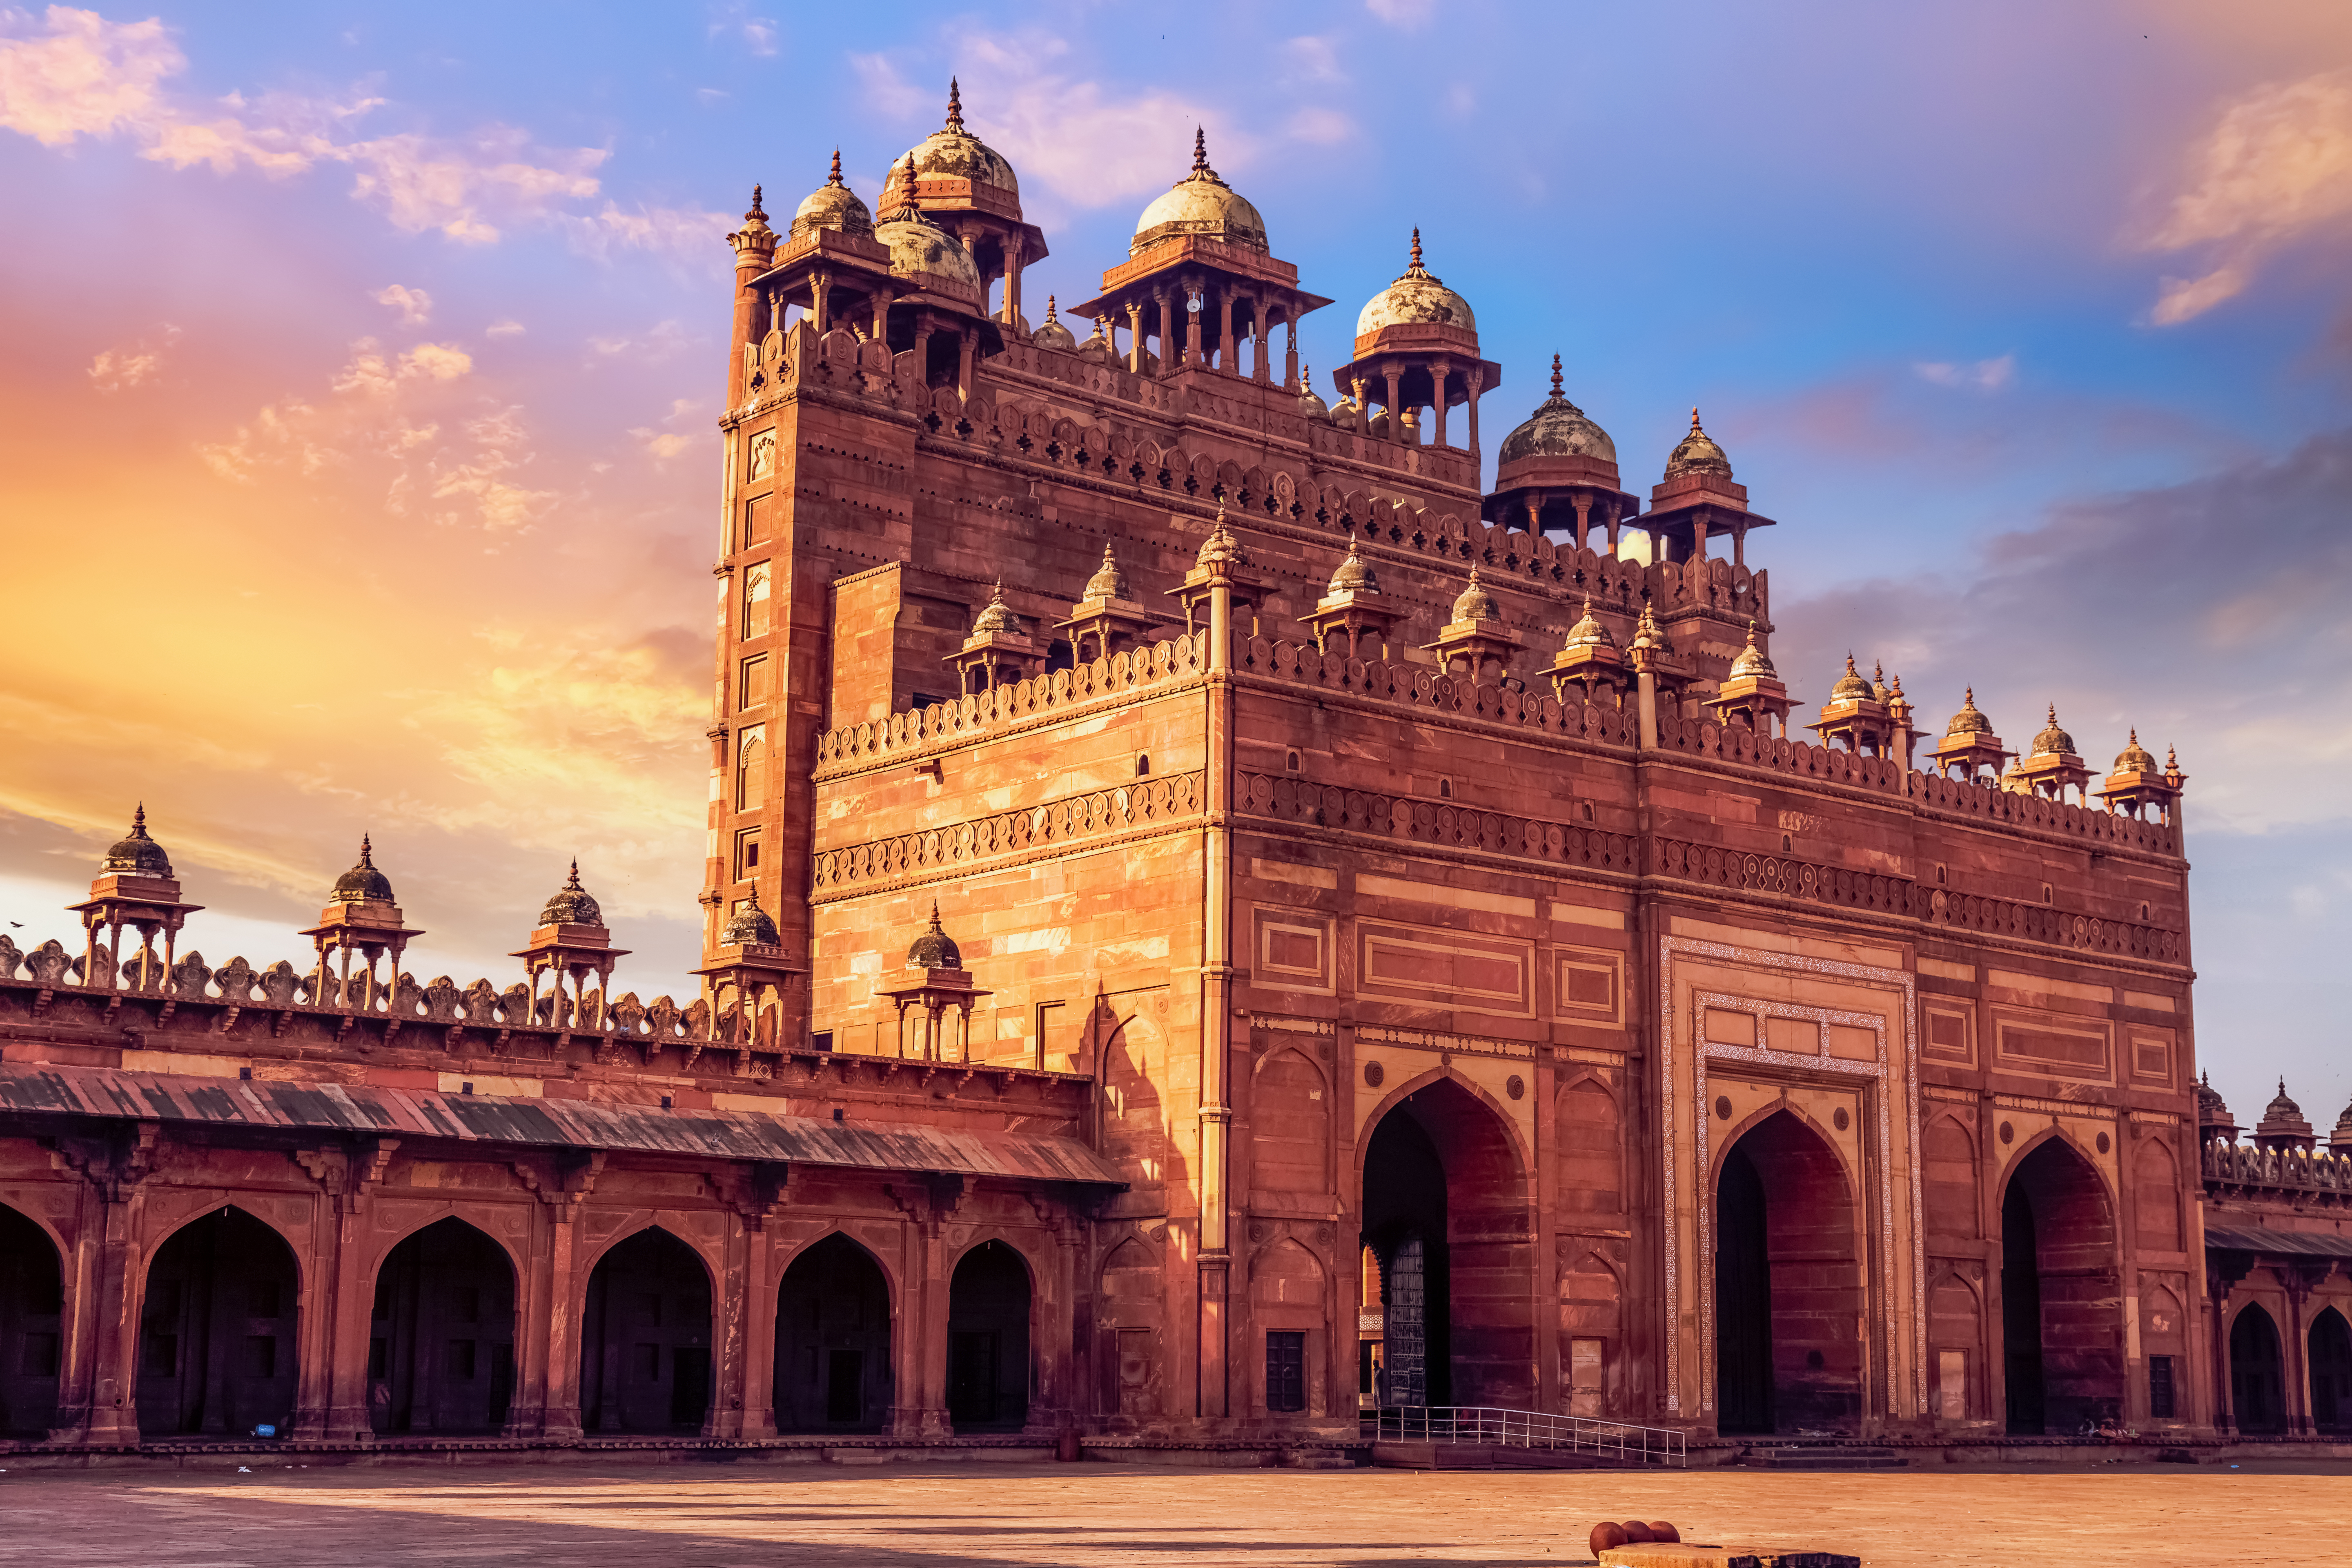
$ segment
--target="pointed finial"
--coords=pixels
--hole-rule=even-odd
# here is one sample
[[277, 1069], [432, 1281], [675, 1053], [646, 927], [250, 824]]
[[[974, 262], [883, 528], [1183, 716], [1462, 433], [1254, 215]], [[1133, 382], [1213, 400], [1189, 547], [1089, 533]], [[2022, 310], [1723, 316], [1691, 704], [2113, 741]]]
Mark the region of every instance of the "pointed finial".
[[1903, 697], [1899, 672], [1892, 678], [1891, 686], [1891, 695], [1897, 700]]
[[1853, 676], [1858, 679], [1853, 655], [1850, 651], [1846, 657], [1846, 671], [1849, 676]]
[[899, 190], [899, 205], [893, 215], [906, 217], [919, 217], [920, 210], [916, 189], [918, 175], [914, 153], [910, 151], [907, 157]]
[[1209, 172], [1209, 165], [1205, 151], [1204, 127], [1196, 126], [1195, 146], [1193, 152], [1192, 171], [1197, 174]]
[[2137, 747], [2137, 742], [2136, 726], [2129, 728], [2128, 740], [2128, 745]]
[[754, 910], [758, 909], [757, 886], [754, 881], [749, 889], [749, 896], [747, 901], [750, 907]]
[[2054, 705], [2054, 701], [2048, 705], [2047, 722], [2053, 727], [2056, 723]]
[[1049, 293], [1048, 310], [1045, 321], [1054, 321], [1057, 320], [1057, 313], [1056, 300], [1055, 294]]
[[961, 132], [965, 129], [961, 114], [960, 96], [960, 85], [956, 78], [951, 77], [945, 125], [946, 129]]
[[572, 859], [565, 887], [567, 890], [581, 890], [578, 862], [575, 855]]
[[1467, 580], [1470, 585], [1476, 586], [1480, 581], [1480, 576], [1477, 563], [1474, 561], [1470, 568]]
[[845, 184], [842, 174], [840, 149], [836, 147], [832, 153], [830, 172], [826, 184], [833, 186], [840, 186]]
[[145, 833], [145, 822], [142, 799], [135, 807], [132, 826], [132, 837], [143, 837]]
[[1552, 357], [1551, 371], [1551, 385], [1552, 396], [1556, 398], [1563, 397], [1563, 383], [1560, 354], [1555, 353]]
[[1423, 270], [1422, 246], [1420, 233], [1417, 225], [1412, 228], [1412, 236], [1409, 270], [1416, 271]]
[[[1757, 640], [1758, 629], [1757, 622], [1752, 618], [1748, 622], [1747, 632], [1747, 647], [1751, 649], [1755, 648]], [[1588, 595], [1587, 602], [1589, 606], [1590, 600]]]
[[756, 219], [763, 219], [766, 216], [762, 208], [762, 185], [755, 183], [751, 206], [745, 215], [746, 221]]
[[940, 910], [935, 899], [931, 905], [929, 926], [929, 931], [941, 933], [942, 930]]
[[1885, 684], [1885, 675], [1883, 661], [1874, 661], [1874, 682], [1879, 684]]
[[1964, 689], [1964, 707], [1974, 708], [1972, 684]]
[[1691, 429], [1693, 433], [1700, 433], [1702, 429], [1698, 406], [1694, 405], [1691, 414]]
[[373, 868], [372, 854], [372, 846], [369, 835], [363, 831], [360, 862], [362, 867]]
[[2175, 748], [2169, 743], [2168, 747], [2167, 765], [2168, 771], [2177, 771], [2177, 758]]

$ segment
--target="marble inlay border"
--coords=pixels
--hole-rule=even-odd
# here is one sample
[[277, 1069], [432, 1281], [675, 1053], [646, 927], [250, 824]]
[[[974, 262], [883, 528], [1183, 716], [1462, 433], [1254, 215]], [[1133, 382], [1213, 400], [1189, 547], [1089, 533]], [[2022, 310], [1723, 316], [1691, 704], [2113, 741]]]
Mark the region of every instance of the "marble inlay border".
[[1336, 1036], [1336, 1025], [1332, 1020], [1280, 1016], [1252, 1014], [1249, 1019], [1251, 1028], [1329, 1037]]
[[2118, 1113], [2116, 1107], [2095, 1102], [2057, 1100], [2017, 1095], [1996, 1094], [1992, 1097], [1994, 1105], [2003, 1108], [2047, 1114], [2114, 1121]]
[[1528, 1060], [1534, 1059], [1535, 1047], [1530, 1043], [1480, 1037], [1466, 1037], [1361, 1023], [1354, 1026], [1355, 1037], [1360, 1044], [1385, 1045], [1421, 1049]]
[[[1663, 934], [1659, 936], [1660, 1096], [1664, 1212], [1670, 1216], [1675, 1212], [1677, 1184], [1674, 1144], [1675, 1093], [1673, 1079], [1676, 1037], [1674, 968], [1677, 956], [1822, 975], [1882, 986], [1901, 994], [1902, 1074], [1912, 1158], [1914, 1314], [1914, 1411], [1926, 1410], [1925, 1231], [1920, 1224], [1920, 1178], [1916, 1151], [1919, 1120], [1916, 979], [1906, 971]], [[1665, 1248], [1666, 1404], [1669, 1414], [1681, 1413], [1680, 1307], [1683, 1295], [1679, 1248], [1670, 1229]], [[1694, 1085], [1703, 1087], [1706, 1047], [1696, 1012], [1693, 1020]], [[1699, 1221], [1695, 1267], [1706, 1277], [1706, 1205], [1694, 1204]], [[1704, 1147], [1706, 1110], [1702, 1096], [1692, 1102], [1699, 1147]], [[1762, 1052], [1817, 1070], [1828, 1058]], [[1696, 1325], [1701, 1346], [1711, 1342], [1713, 1323], [1708, 1319]], [[1769, 1004], [1790, 1016], [1801, 1016], [1808, 1010]], [[1711, 1388], [1701, 1388], [1702, 1407], [1712, 1407]], [[1887, 1256], [1892, 1258], [1890, 1206]]]

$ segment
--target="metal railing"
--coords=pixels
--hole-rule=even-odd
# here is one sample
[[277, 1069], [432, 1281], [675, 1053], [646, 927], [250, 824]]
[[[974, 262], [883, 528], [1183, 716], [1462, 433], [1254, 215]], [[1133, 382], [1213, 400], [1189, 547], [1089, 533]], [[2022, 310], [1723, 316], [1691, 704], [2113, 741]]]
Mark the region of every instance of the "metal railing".
[[1683, 1431], [1539, 1412], [1493, 1407], [1391, 1406], [1363, 1412], [1363, 1422], [1377, 1441], [1506, 1447], [1586, 1454], [1624, 1464], [1687, 1467], [1686, 1436]]

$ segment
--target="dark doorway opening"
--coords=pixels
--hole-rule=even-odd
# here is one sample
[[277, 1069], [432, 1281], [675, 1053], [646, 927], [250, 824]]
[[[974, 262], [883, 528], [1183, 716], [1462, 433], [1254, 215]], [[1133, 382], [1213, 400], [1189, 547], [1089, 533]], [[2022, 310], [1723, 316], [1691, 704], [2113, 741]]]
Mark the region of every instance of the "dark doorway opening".
[[409, 1236], [392, 1250], [379, 1270], [371, 1314], [369, 1398], [372, 1428], [379, 1434], [422, 1433], [478, 1434], [500, 1431], [506, 1425], [514, 1387], [515, 1274], [507, 1254], [482, 1231], [452, 1216]]
[[185, 1225], [163, 1245], [149, 1269], [142, 1310], [137, 1408], [142, 1436], [188, 1435], [251, 1435], [266, 1425], [283, 1437], [290, 1422], [299, 1383], [298, 1325], [299, 1267], [293, 1251], [272, 1228], [243, 1211], [229, 1206]]
[[838, 1231], [802, 1250], [786, 1271], [780, 1288], [776, 1318], [773, 1403], [778, 1431], [881, 1430], [890, 1411], [892, 1383], [889, 1292], [882, 1270], [868, 1251]]
[[1027, 1266], [1014, 1248], [993, 1239], [966, 1253], [951, 1278], [949, 1308], [948, 1415], [957, 1432], [1019, 1429], [1027, 1420], [1030, 1381], [1029, 1331], [1032, 1289]]
[[1387, 1405], [1477, 1405], [1535, 1408], [1532, 1231], [1524, 1169], [1503, 1119], [1471, 1091], [1452, 1079], [1439, 1079], [1405, 1097], [1381, 1120], [1364, 1146], [1361, 1241], [1378, 1259], [1382, 1299], [1383, 1325], [1374, 1396]]
[[581, 1391], [582, 1426], [589, 1432], [690, 1433], [702, 1429], [710, 1400], [711, 1288], [707, 1269], [690, 1247], [667, 1231], [650, 1227], [613, 1247], [590, 1276], [583, 1322]]
[[2009, 1431], [2021, 1434], [2072, 1434], [2122, 1416], [2123, 1363], [2113, 1213], [2103, 1181], [2084, 1158], [2058, 1138], [2043, 1142], [2018, 1162], [2003, 1196], [2001, 1273], [2004, 1373]]
[[2308, 1357], [2314, 1426], [2322, 1431], [2341, 1432], [2352, 1428], [2352, 1326], [2337, 1310], [2328, 1307], [2315, 1318], [2308, 1334]]
[[2232, 1321], [2229, 1337], [2230, 1372], [2234, 1424], [2240, 1430], [2253, 1433], [2278, 1433], [2286, 1429], [2282, 1346], [2274, 1321], [2261, 1305], [2243, 1306]]
[[0, 1205], [0, 1435], [42, 1437], [55, 1422], [62, 1349], [62, 1279], [58, 1253], [47, 1234], [29, 1217]]
[[1862, 1411], [1863, 1346], [1857, 1329], [1866, 1305], [1855, 1204], [1844, 1164], [1824, 1138], [1793, 1113], [1780, 1110], [1749, 1127], [1726, 1154], [1717, 1179], [1714, 1215], [1717, 1430], [1742, 1432], [1841, 1433], [1857, 1429]]
[[1767, 1241], [1767, 1201], [1761, 1179], [1745, 1151], [1735, 1148], [1726, 1160], [1718, 1185], [1716, 1244], [1716, 1290], [1718, 1428], [1725, 1433], [1770, 1433], [1773, 1429], [1770, 1263]]

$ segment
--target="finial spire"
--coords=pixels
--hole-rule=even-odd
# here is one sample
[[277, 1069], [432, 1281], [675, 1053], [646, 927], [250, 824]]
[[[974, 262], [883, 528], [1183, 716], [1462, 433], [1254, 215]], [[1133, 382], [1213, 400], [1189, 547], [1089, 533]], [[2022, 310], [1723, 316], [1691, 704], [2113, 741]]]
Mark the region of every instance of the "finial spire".
[[908, 155], [900, 183], [899, 205], [894, 211], [894, 216], [919, 217], [920, 210], [916, 190], [917, 170], [914, 153], [910, 151]]
[[1210, 167], [1205, 152], [1205, 142], [1204, 127], [1196, 126], [1195, 146], [1193, 152], [1192, 171], [1197, 174], [1208, 172]]
[[1423, 270], [1423, 254], [1420, 232], [1416, 225], [1412, 231], [1410, 259], [1410, 270], [1416, 271]]
[[132, 837], [143, 837], [145, 833], [145, 822], [142, 799], [135, 807], [132, 826]]
[[929, 926], [929, 931], [936, 932], [943, 931], [939, 906], [935, 899], [931, 905]]
[[369, 835], [363, 831], [360, 862], [362, 867], [373, 868], [372, 847]]
[[565, 886], [567, 890], [581, 890], [578, 862], [575, 855], [572, 858]]
[[1691, 429], [1693, 433], [1699, 433], [1702, 429], [1698, 406], [1694, 405], [1691, 412]]
[[1054, 321], [1057, 320], [1056, 296], [1049, 292], [1048, 310], [1045, 321]]
[[766, 217], [762, 206], [762, 185], [755, 183], [750, 209], [745, 215], [746, 220]]
[[827, 184], [833, 186], [841, 186], [845, 184], [842, 174], [840, 150], [836, 146], [832, 154], [830, 171]]
[[1563, 397], [1563, 383], [1560, 354], [1555, 353], [1552, 357], [1551, 367], [1551, 395], [1556, 398]]
[[945, 129], [961, 132], [965, 129], [961, 112], [960, 96], [960, 85], [956, 78], [951, 77], [945, 125]]

